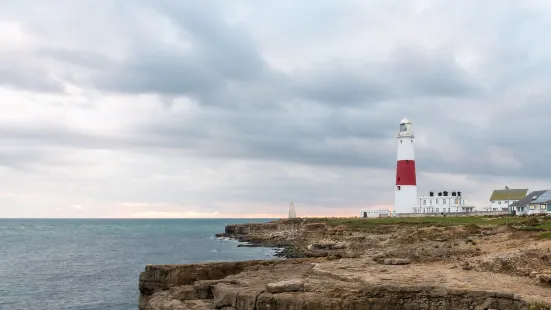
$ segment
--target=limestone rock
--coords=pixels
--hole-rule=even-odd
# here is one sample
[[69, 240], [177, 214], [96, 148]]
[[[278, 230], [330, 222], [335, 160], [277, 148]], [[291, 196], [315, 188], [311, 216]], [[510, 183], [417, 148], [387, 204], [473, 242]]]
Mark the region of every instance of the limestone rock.
[[169, 295], [174, 299], [182, 301], [189, 300], [193, 300], [198, 299], [196, 295], [196, 292], [193, 286], [185, 285], [187, 286], [183, 286], [173, 287], [169, 289]]
[[539, 274], [537, 277], [538, 281], [545, 284], [551, 285], [551, 274]]
[[383, 264], [388, 265], [406, 265], [411, 263], [411, 261], [410, 259], [398, 258], [386, 258], [385, 260], [384, 258]]
[[147, 310], [211, 310], [214, 308], [212, 300], [187, 300], [183, 301], [171, 298], [170, 295], [165, 292], [159, 293], [153, 295], [144, 309]]
[[[527, 245], [537, 247], [524, 232], [511, 232], [511, 227], [505, 227], [495, 236], [482, 236], [477, 228], [476, 238], [477, 246], [473, 246], [475, 233], [461, 226], [439, 227], [420, 225], [368, 225], [360, 229], [343, 226], [333, 227], [324, 223], [309, 223], [303, 219], [274, 221], [270, 223], [229, 225], [222, 237], [234, 238], [255, 246], [271, 246], [293, 251], [298, 255], [321, 258], [197, 264], [191, 265], [148, 265], [140, 277], [140, 310], [211, 310], [278, 310], [301, 309], [305, 310], [416, 309], [511, 309], [530, 310], [535, 297], [546, 304], [551, 302], [551, 283], [549, 241], [541, 241], [543, 248], [519, 250]], [[467, 245], [457, 243], [468, 238]], [[346, 259], [342, 257], [362, 257]]]
[[303, 291], [304, 289], [304, 281], [296, 279], [292, 279], [294, 280], [290, 280], [282, 281], [274, 283], [270, 283], [266, 285], [266, 290], [269, 292], [274, 294], [279, 293], [288, 292]]

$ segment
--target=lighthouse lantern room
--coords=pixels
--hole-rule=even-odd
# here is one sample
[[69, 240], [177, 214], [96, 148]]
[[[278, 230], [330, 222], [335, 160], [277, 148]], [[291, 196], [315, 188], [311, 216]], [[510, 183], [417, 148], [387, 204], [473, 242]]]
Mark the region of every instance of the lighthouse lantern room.
[[414, 208], [417, 204], [417, 198], [416, 174], [414, 154], [414, 134], [412, 124], [408, 119], [404, 118], [400, 123], [400, 130], [397, 136], [398, 144], [397, 161], [395, 194], [394, 211], [395, 214], [406, 213], [414, 213]]

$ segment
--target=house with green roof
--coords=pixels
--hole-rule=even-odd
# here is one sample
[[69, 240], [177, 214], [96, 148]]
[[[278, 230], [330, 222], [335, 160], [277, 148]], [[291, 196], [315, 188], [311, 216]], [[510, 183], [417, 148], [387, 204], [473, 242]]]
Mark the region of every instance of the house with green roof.
[[503, 189], [497, 189], [493, 191], [491, 196], [489, 200], [490, 200], [490, 206], [488, 211], [506, 211], [511, 213], [510, 205], [514, 203], [527, 196], [529, 189], [525, 188], [519, 189], [512, 189], [507, 186]]

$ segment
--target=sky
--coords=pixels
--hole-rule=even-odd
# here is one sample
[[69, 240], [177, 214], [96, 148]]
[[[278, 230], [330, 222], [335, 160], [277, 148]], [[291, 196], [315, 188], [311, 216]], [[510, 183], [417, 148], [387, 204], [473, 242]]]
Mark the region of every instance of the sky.
[[545, 164], [551, 156], [547, 126], [551, 112], [551, 3], [547, 1], [479, 0], [448, 1], [426, 0], [355, 0], [313, 1], [267, 0], [263, 1], [89, 0], [72, 1], [0, 0], [0, 217], [284, 217], [292, 200], [299, 216], [357, 216], [360, 209], [387, 208], [393, 204], [397, 145], [396, 136], [402, 117], [411, 119], [416, 135], [417, 182], [420, 196], [432, 191], [461, 191], [471, 204], [485, 207], [493, 189], [510, 188], [549, 189], [551, 165]]

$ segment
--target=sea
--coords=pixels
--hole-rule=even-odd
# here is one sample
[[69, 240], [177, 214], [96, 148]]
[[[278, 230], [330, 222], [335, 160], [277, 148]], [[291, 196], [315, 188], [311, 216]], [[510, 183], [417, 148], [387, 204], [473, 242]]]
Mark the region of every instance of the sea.
[[223, 232], [226, 224], [254, 222], [266, 222], [272, 219], [46, 219], [0, 219], [0, 309], [28, 310], [39, 309], [77, 309], [81, 310], [110, 309], [118, 310], [137, 309], [139, 292], [138, 287], [139, 275], [147, 264], [182, 264], [204, 262], [233, 261], [260, 259], [275, 259], [275, 249], [244, 247], [237, 247], [238, 242], [222, 238], [215, 238], [214, 234]]

